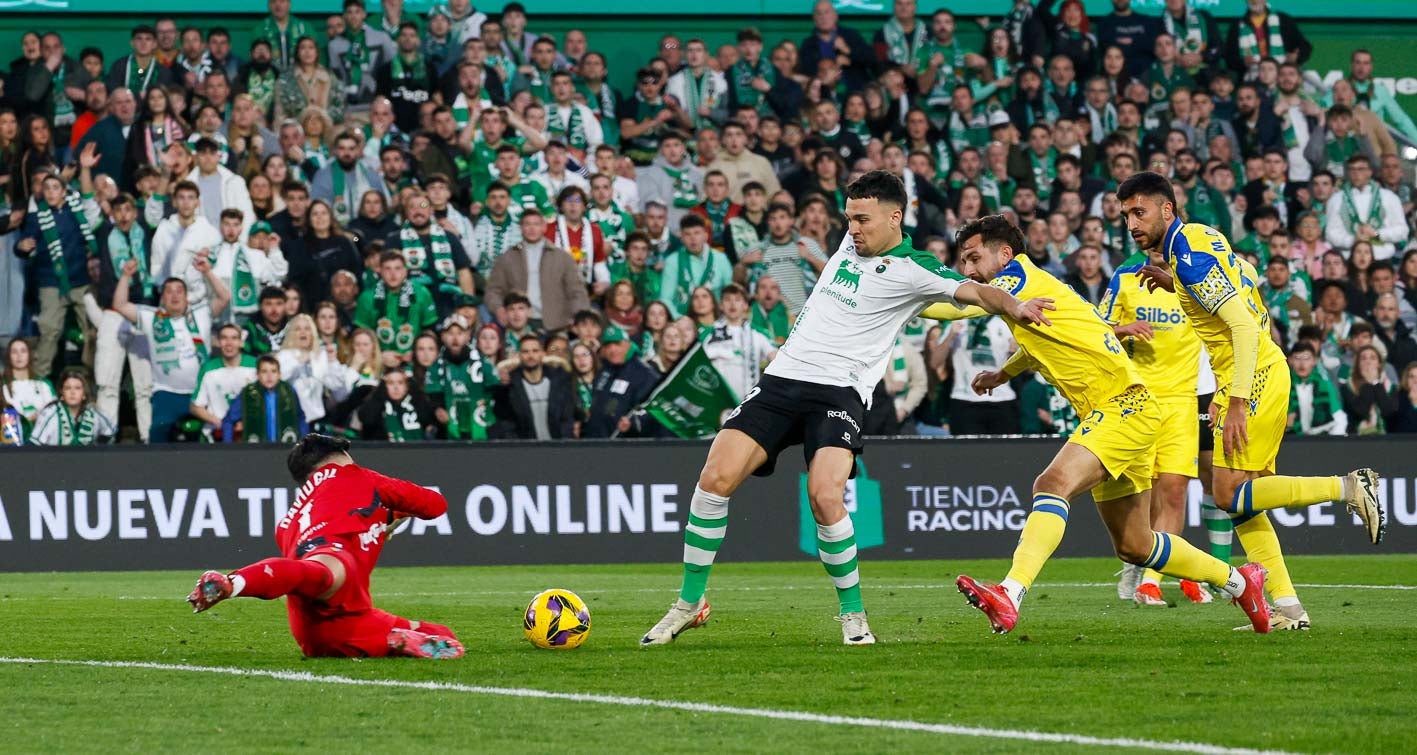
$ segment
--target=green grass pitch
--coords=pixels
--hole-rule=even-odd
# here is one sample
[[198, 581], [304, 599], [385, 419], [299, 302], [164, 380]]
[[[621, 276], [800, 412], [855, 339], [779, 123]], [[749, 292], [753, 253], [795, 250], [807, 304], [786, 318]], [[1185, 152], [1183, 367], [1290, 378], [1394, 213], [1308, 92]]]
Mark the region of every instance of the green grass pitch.
[[[1228, 603], [1141, 609], [1118, 601], [1111, 583], [1116, 562], [1100, 559], [1055, 560], [1029, 595], [1016, 633], [997, 637], [952, 586], [954, 574], [1000, 578], [1004, 562], [862, 562], [866, 604], [880, 645], [842, 647], [831, 585], [816, 562], [717, 565], [709, 588], [715, 618], [667, 647], [640, 649], [636, 640], [673, 601], [678, 565], [381, 569], [375, 573], [374, 600], [388, 611], [451, 625], [469, 647], [458, 661], [303, 659], [289, 636], [281, 603], [239, 599], [194, 616], [182, 600], [198, 573], [0, 574], [0, 657], [6, 714], [0, 721], [0, 750], [7, 752], [163, 752], [410, 751], [721, 752], [937, 752], [1126, 751], [1084, 742], [1039, 742], [998, 736], [1002, 729], [1132, 740], [1134, 750], [1159, 750], [1162, 742], [1204, 745], [1200, 753], [1246, 748], [1300, 752], [1412, 752], [1417, 746], [1411, 708], [1417, 697], [1417, 641], [1412, 630], [1417, 586], [1417, 559], [1407, 556], [1292, 558], [1291, 567], [1314, 623], [1313, 631], [1258, 636], [1231, 630], [1244, 616]], [[577, 591], [592, 608], [592, 630], [584, 647], [570, 652], [536, 651], [523, 637], [520, 616], [531, 594], [553, 585]], [[542, 690], [967, 727], [976, 735], [938, 729], [929, 731], [596, 701], [509, 696], [474, 687]], [[314, 679], [224, 674], [207, 671], [19, 662], [18, 658], [134, 662], [306, 673]], [[441, 689], [365, 684], [364, 679], [464, 685]], [[1182, 598], [1174, 584], [1166, 585], [1168, 599]]]

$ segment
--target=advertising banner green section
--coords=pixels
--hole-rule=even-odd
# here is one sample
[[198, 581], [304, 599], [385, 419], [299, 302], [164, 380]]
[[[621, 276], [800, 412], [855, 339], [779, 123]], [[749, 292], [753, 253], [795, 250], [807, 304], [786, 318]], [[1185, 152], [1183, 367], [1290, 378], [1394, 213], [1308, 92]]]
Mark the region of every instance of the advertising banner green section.
[[[719, 0], [710, 6], [692, 3], [664, 4], [656, 0], [618, 0], [612, 3], [588, 6], [575, 0], [526, 0], [522, 3], [532, 15], [615, 16], [628, 15], [760, 15], [805, 16], [810, 13], [811, 0]], [[1373, 0], [1354, 6], [1340, 6], [1318, 0], [1286, 0], [1279, 9], [1297, 18], [1340, 18], [1417, 19], [1417, 4], [1407, 0]], [[150, 0], [142, 5], [146, 13], [246, 14], [266, 12], [266, 0], [213, 0], [196, 6], [183, 0]], [[123, 10], [104, 0], [0, 0], [0, 12], [59, 13], [115, 13]], [[975, 0], [968, 2], [941, 2], [937, 0], [922, 0], [917, 6], [923, 15], [945, 6], [961, 16], [996, 15], [1007, 12], [1012, 4], [1007, 0]], [[892, 0], [832, 0], [840, 13], [852, 15], [883, 15], [891, 12]], [[1193, 6], [1221, 17], [1238, 17], [1245, 10], [1245, 0], [1192, 0]], [[293, 4], [298, 15], [339, 12], [341, 0], [305, 0]], [[1098, 16], [1111, 12], [1110, 0], [1085, 0], [1088, 14]], [[1133, 0], [1133, 9], [1159, 14], [1165, 0]], [[489, 13], [499, 12], [506, 3], [475, 3], [478, 10]], [[406, 2], [407, 8], [420, 11], [429, 8], [428, 0]], [[372, 11], [380, 7], [378, 0], [366, 3]]]

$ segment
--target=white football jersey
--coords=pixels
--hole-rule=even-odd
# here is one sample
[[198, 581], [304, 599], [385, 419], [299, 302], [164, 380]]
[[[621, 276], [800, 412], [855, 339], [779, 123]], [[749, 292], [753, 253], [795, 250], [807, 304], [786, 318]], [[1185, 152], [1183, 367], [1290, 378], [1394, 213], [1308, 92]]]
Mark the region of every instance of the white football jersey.
[[931, 253], [913, 249], [908, 235], [897, 248], [877, 257], [859, 256], [849, 235], [819, 276], [819, 281], [795, 321], [787, 341], [765, 371], [769, 375], [819, 384], [854, 388], [868, 407], [875, 387], [882, 377], [896, 337], [903, 326], [929, 305], [938, 302], [954, 303], [954, 293], [967, 280], [939, 262]]

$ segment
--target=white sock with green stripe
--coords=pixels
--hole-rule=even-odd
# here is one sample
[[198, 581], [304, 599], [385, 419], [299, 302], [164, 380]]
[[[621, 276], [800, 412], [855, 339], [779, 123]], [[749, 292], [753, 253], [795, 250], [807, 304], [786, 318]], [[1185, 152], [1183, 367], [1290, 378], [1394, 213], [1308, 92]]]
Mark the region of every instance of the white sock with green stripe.
[[680, 598], [685, 603], [691, 605], [697, 604], [704, 594], [712, 564], [726, 532], [729, 498], [709, 493], [696, 486], [691, 501], [688, 521], [684, 535], [684, 572]]
[[860, 580], [857, 559], [857, 550], [852, 520], [848, 514], [838, 522], [831, 525], [817, 524], [817, 544], [819, 556], [837, 591], [841, 613], [864, 612], [859, 584]]

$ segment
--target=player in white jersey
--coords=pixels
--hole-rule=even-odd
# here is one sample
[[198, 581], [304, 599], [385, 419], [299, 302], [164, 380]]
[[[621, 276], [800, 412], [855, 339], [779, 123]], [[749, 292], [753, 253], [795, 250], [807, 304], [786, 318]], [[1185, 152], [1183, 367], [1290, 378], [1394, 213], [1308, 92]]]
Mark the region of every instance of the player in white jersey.
[[808, 466], [808, 495], [817, 526], [818, 553], [836, 588], [845, 645], [874, 644], [861, 600], [853, 526], [844, 506], [845, 483], [855, 474], [855, 456], [862, 451], [861, 425], [875, 385], [882, 379], [896, 336], [904, 325], [934, 301], [976, 306], [1029, 323], [1049, 324], [1044, 310], [1053, 309], [1050, 298], [1022, 302], [998, 288], [969, 281], [950, 270], [929, 253], [913, 249], [910, 238], [901, 232], [907, 198], [901, 180], [885, 171], [872, 171], [852, 182], [846, 190], [849, 234], [828, 264], [778, 354], [715, 438], [692, 498], [685, 532], [684, 575], [679, 600], [641, 640], [642, 645], [667, 644], [683, 631], [706, 623], [710, 608], [704, 597], [710, 568], [726, 532], [728, 499], [750, 475], [769, 476], [782, 449], [801, 443]]

